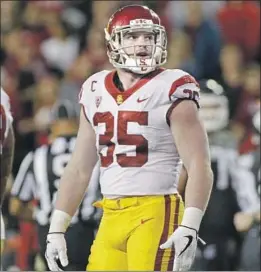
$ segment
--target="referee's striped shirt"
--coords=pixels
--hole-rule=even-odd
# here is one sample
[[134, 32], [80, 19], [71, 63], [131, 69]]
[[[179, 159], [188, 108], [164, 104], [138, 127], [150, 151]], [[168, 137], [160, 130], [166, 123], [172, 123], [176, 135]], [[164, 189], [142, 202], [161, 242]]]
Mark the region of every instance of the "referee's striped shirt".
[[[49, 224], [52, 211], [53, 211], [60, 179], [65, 167], [69, 160], [76, 141], [76, 137], [60, 137], [54, 140], [52, 144], [42, 146], [27, 155], [22, 162], [11, 191], [11, 195], [16, 197], [22, 201], [27, 202], [35, 199], [37, 203], [34, 213], [34, 217], [38, 224], [44, 226]], [[100, 217], [100, 213], [96, 208], [92, 206], [92, 203], [100, 198], [99, 177], [99, 165], [97, 164], [93, 172], [87, 191], [79, 208], [72, 219], [72, 224], [76, 223], [80, 221], [85, 222], [90, 222], [95, 223]], [[67, 201], [70, 201], [69, 196]]]

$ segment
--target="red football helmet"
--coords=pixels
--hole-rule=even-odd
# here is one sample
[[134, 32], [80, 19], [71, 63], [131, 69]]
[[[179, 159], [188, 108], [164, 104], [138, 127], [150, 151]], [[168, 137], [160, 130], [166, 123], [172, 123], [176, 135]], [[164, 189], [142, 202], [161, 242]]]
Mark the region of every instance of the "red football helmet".
[[[122, 8], [115, 12], [111, 17], [105, 30], [105, 38], [107, 42], [107, 53], [110, 61], [114, 67], [127, 69], [139, 74], [145, 74], [154, 70], [166, 62], [167, 54], [167, 38], [165, 28], [161, 25], [159, 16], [153, 11], [146, 6], [136, 5], [130, 5]], [[154, 37], [153, 45], [150, 45], [152, 48], [150, 56], [142, 57], [136, 55], [136, 51], [137, 45], [133, 46], [128, 46], [133, 48], [134, 54], [130, 55], [126, 53], [127, 46], [125, 46], [123, 41], [126, 34], [140, 31], [152, 33]]]

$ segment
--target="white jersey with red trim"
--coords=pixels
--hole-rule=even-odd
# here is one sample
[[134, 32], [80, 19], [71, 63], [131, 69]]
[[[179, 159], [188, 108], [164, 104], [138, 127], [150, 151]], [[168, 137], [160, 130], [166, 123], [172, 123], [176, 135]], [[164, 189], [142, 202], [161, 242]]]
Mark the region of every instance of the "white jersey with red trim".
[[168, 122], [168, 117], [177, 103], [183, 99], [190, 99], [195, 101], [198, 106], [199, 90], [198, 85], [194, 78], [182, 70], [171, 70], [159, 69], [144, 77], [131, 88], [122, 92], [118, 90], [113, 81], [115, 71], [102, 71], [91, 76], [83, 85], [80, 95], [80, 102], [83, 106], [86, 117], [94, 128], [96, 135], [96, 141], [97, 149], [100, 155], [101, 167], [100, 179], [102, 194], [108, 197], [114, 197], [132, 195], [159, 195], [176, 193], [181, 160], [174, 141]]
[[12, 117], [10, 103], [9, 97], [3, 89], [1, 87], [1, 105], [0, 112], [1, 110], [0, 129], [0, 138], [1, 136], [0, 143], [0, 154], [2, 154], [2, 150], [4, 142], [8, 135], [8, 132], [12, 124], [13, 119]]

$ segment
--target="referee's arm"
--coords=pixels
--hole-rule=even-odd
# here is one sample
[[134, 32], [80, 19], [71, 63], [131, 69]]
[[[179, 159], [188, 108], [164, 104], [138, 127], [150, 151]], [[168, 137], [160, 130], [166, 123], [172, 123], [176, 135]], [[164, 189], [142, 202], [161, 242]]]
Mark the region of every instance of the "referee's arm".
[[11, 190], [11, 197], [9, 205], [9, 211], [13, 216], [17, 216], [24, 219], [32, 219], [32, 208], [29, 202], [34, 199], [35, 183], [34, 173], [32, 172], [33, 158], [33, 152], [31, 152], [26, 155], [21, 164], [17, 175]]

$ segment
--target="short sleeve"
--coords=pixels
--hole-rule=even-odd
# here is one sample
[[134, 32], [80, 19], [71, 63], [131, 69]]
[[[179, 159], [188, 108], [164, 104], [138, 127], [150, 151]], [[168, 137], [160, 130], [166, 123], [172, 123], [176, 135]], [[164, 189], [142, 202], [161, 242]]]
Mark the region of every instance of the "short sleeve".
[[174, 70], [176, 71], [174, 75], [178, 74], [178, 77], [173, 81], [169, 90], [168, 97], [170, 106], [167, 110], [166, 115], [166, 120], [168, 125], [170, 125], [170, 121], [169, 120], [171, 114], [174, 108], [181, 102], [185, 100], [192, 100], [196, 105], [198, 109], [200, 106], [199, 102], [200, 98], [200, 90], [198, 82], [196, 81], [194, 77], [187, 73], [181, 70]]
[[195, 78], [190, 75], [187, 73], [180, 77], [172, 83], [169, 93], [169, 98], [171, 102], [176, 102], [181, 99], [182, 100], [193, 100], [196, 104], [199, 109], [200, 92], [199, 85]]

